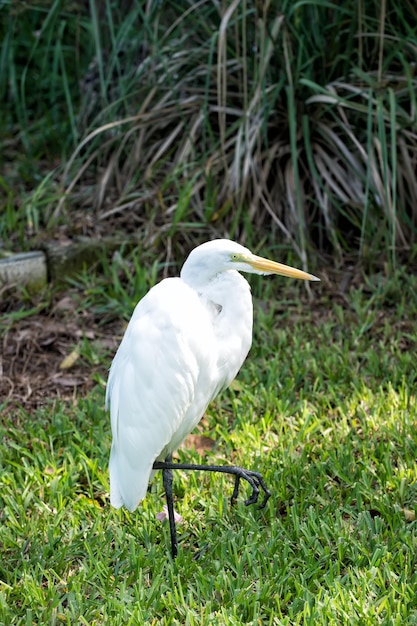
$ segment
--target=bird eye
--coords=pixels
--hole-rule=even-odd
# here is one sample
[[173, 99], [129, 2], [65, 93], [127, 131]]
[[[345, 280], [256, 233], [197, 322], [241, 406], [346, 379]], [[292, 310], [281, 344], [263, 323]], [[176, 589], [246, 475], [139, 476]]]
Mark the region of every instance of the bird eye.
[[237, 261], [239, 259], [239, 255], [236, 253], [235, 253], [231, 255], [231, 259], [234, 261]]

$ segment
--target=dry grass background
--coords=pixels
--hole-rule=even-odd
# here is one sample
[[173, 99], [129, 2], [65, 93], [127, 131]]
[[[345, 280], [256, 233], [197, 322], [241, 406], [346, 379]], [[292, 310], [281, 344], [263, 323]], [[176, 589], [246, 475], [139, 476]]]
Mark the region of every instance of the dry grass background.
[[[37, 73], [49, 71], [48, 82], [43, 74], [43, 89], [51, 123], [43, 139], [42, 177], [27, 183], [28, 192], [17, 201], [24, 206], [23, 221], [30, 214], [34, 235], [59, 224], [78, 225], [83, 233], [119, 230], [136, 233], [143, 246], [173, 244], [185, 250], [203, 238], [226, 234], [243, 242], [262, 241], [272, 246], [291, 247], [305, 266], [314, 249], [342, 257], [347, 253], [363, 257], [383, 254], [391, 260], [415, 246], [417, 195], [417, 136], [416, 113], [417, 10], [413, 2], [362, 0], [358, 3], [249, 1], [123, 2], [116, 9], [109, 1], [99, 5], [76, 2], [63, 8], [59, 3], [20, 7], [9, 1], [9, 36], [6, 41], [8, 89], [9, 120], [20, 125], [19, 143], [39, 152], [40, 125], [31, 123], [40, 110], [33, 88]], [[16, 52], [17, 24], [30, 23], [27, 60], [23, 67]], [[60, 136], [60, 153], [52, 144]]]

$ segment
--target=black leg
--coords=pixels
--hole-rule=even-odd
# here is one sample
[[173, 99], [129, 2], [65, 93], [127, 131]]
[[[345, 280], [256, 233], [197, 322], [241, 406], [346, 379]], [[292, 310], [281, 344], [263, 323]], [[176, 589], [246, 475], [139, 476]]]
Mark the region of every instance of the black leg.
[[163, 473], [163, 481], [166, 497], [170, 529], [172, 555], [174, 559], [178, 552], [178, 546], [174, 513], [174, 508], [172, 486], [173, 479], [172, 470], [178, 469], [189, 470], [207, 471], [227, 473], [235, 476], [235, 484], [231, 499], [232, 505], [238, 497], [239, 488], [241, 479], [246, 480], [252, 488], [252, 494], [245, 502], [246, 506], [257, 503], [259, 498], [260, 490], [262, 490], [264, 495], [263, 499], [258, 508], [264, 508], [271, 494], [265, 483], [261, 474], [259, 473], [236, 466], [218, 466], [178, 463], [172, 463], [172, 456], [168, 456], [165, 461], [156, 461], [153, 465], [153, 469], [161, 469]]
[[173, 493], [172, 488], [173, 477], [171, 465], [172, 465], [172, 456], [167, 456], [166, 462], [162, 468], [163, 476], [163, 483], [166, 497], [170, 531], [172, 555], [174, 559], [177, 556], [178, 548], [174, 511]]
[[[233, 493], [231, 498], [232, 504], [237, 499], [241, 479], [246, 480], [252, 488], [252, 493], [249, 499], [245, 500], [245, 505], [255, 504], [258, 502], [260, 490], [262, 490], [264, 495], [263, 499], [258, 508], [264, 508], [271, 494], [266, 485], [261, 474], [259, 473], [236, 466], [217, 466], [177, 463], [173, 463], [171, 459], [164, 462], [155, 462], [152, 469], [162, 469], [163, 471], [176, 469], [191, 470], [207, 471], [227, 473], [235, 476], [235, 484]], [[171, 491], [172, 493], [172, 484]]]

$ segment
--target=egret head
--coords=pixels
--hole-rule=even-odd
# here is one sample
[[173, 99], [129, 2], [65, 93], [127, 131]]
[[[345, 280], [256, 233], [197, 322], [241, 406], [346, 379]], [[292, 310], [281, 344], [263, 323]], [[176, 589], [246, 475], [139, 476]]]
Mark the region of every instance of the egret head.
[[321, 280], [316, 277], [301, 270], [254, 255], [249, 249], [235, 242], [225, 239], [218, 239], [201, 244], [191, 252], [182, 269], [181, 276], [185, 281], [192, 285], [210, 280], [222, 272], [233, 270], [250, 273], [261, 274], [275, 274], [303, 280], [316, 281]]

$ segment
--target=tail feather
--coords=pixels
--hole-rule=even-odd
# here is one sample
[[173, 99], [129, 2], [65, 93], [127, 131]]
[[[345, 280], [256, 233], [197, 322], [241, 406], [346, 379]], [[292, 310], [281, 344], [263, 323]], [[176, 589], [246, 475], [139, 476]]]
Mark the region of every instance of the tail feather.
[[110, 484], [110, 502], [113, 507], [118, 508], [125, 506], [132, 512], [136, 509], [141, 500], [145, 498], [149, 481], [154, 472], [152, 472], [152, 464], [147, 468], [132, 468], [122, 459], [117, 454], [114, 444], [111, 451], [109, 464]]

